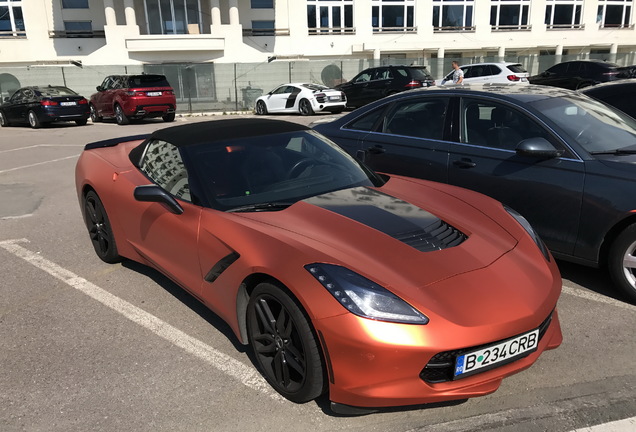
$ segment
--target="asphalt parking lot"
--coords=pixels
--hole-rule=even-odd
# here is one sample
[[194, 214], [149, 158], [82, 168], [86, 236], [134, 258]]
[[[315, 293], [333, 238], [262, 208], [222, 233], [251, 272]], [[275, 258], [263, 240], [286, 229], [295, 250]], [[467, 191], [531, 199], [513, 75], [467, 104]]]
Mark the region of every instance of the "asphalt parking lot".
[[[94, 253], [83, 224], [74, 187], [74, 166], [85, 143], [114, 137], [140, 134], [170, 126], [158, 119], [122, 126], [107, 122], [83, 126], [59, 125], [34, 130], [23, 126], [0, 129], [0, 315], [0, 431], [175, 431], [278, 431], [569, 431], [621, 420], [621, 430], [636, 430], [636, 308], [616, 293], [604, 272], [559, 262], [563, 277], [563, 293], [558, 305], [564, 340], [560, 348], [545, 353], [532, 368], [505, 380], [495, 394], [452, 404], [391, 409], [363, 417], [343, 417], [330, 414], [327, 398], [298, 406], [279, 397], [256, 373], [249, 356], [225, 324], [177, 286], [153, 270], [128, 261], [115, 265], [104, 264]], [[310, 117], [275, 116], [304, 123], [331, 117], [327, 114]], [[178, 118], [174, 124], [220, 119], [228, 116]]]

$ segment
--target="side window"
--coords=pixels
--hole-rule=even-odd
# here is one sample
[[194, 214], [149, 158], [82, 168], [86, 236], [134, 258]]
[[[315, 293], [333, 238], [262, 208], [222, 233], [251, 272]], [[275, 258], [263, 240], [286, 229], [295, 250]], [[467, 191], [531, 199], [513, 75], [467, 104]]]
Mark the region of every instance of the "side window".
[[498, 66], [494, 65], [488, 65], [486, 75], [490, 76], [497, 75], [501, 73], [501, 69]]
[[187, 172], [180, 153], [177, 147], [167, 142], [159, 140], [154, 140], [149, 143], [146, 149], [139, 168], [153, 181], [168, 192], [176, 197], [187, 201], [191, 201]]
[[349, 123], [343, 127], [344, 129], [364, 131], [372, 131], [377, 123], [380, 119], [385, 110], [385, 106], [382, 106], [360, 117]]
[[36, 95], [34, 91], [31, 89], [25, 89], [23, 93], [23, 97], [25, 101], [29, 101], [30, 102], [35, 100], [36, 99]]
[[23, 90], [17, 90], [12, 96], [10, 100], [13, 103], [22, 103], [24, 100], [24, 95]]
[[375, 70], [371, 79], [374, 80], [378, 80], [387, 79], [389, 78], [388, 73], [389, 75], [389, 71], [388, 68], [379, 68]]
[[371, 72], [369, 71], [365, 71], [356, 77], [354, 80], [355, 83], [367, 82], [371, 80]]
[[113, 78], [114, 77], [110, 76], [106, 78], [102, 84], [102, 88], [105, 90], [108, 90], [113, 88]]
[[448, 104], [448, 98], [442, 97], [432, 97], [421, 99], [412, 99], [400, 103], [396, 103], [395, 107], [389, 114], [384, 125], [383, 132], [391, 134], [419, 138], [439, 140], [443, 139], [443, 134], [446, 108]]
[[568, 64], [566, 63], [562, 63], [551, 67], [551, 68], [548, 69], [549, 72], [557, 74], [562, 74], [566, 72], [568, 68]]
[[469, 144], [506, 150], [514, 151], [520, 141], [530, 138], [541, 137], [560, 147], [550, 135], [528, 115], [508, 106], [493, 102], [466, 98], [462, 100], [461, 117], [461, 142]]
[[464, 74], [464, 78], [471, 78], [475, 76], [474, 73], [474, 68], [472, 67], [464, 67], [466, 68], [461, 68]]

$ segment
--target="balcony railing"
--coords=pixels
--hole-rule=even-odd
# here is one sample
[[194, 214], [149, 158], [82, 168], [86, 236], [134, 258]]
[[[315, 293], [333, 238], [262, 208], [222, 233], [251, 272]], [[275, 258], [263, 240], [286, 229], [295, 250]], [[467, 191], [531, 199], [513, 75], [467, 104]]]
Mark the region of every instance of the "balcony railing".
[[547, 30], [565, 30], [572, 29], [581, 30], [585, 28], [585, 24], [579, 24], [547, 24], [546, 26]]
[[49, 38], [104, 38], [105, 34], [103, 30], [83, 31], [76, 31], [54, 30], [49, 30]]
[[374, 33], [416, 33], [417, 31], [417, 27], [374, 27], [373, 30]]
[[243, 29], [243, 36], [289, 36], [290, 32], [289, 29]]
[[491, 26], [492, 31], [530, 31], [532, 27], [531, 25], [501, 25], [497, 26]]
[[471, 32], [475, 31], [476, 27], [474, 26], [443, 26], [441, 27], [434, 27], [434, 32]]
[[356, 29], [353, 27], [332, 27], [334, 28], [326, 27], [321, 27], [317, 28], [309, 28], [309, 35], [353, 35], [356, 33]]
[[26, 38], [26, 31], [22, 30], [18, 30], [14, 31], [8, 30], [10, 31], [0, 31], [0, 38]]

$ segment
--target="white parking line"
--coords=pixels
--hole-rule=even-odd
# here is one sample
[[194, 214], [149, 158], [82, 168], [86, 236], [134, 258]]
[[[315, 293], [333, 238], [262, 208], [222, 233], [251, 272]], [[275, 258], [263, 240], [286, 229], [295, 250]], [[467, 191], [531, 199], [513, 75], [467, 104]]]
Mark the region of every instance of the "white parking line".
[[562, 291], [563, 293], [593, 301], [607, 304], [629, 310], [636, 311], [636, 306], [589, 291], [581, 289], [577, 289], [567, 286], [563, 286]]
[[632, 417], [625, 419], [621, 420], [598, 425], [590, 427], [581, 428], [571, 432], [632, 432], [636, 430], [636, 417]]
[[33, 145], [29, 146], [13, 148], [12, 149], [0, 150], [0, 153], [12, 152], [17, 151], [35, 148], [44, 147], [83, 147], [86, 145], [84, 144], [79, 145], [67, 144], [36, 144], [38, 145]]
[[28, 242], [27, 238], [0, 241], [0, 247], [92, 298], [175, 345], [189, 353], [201, 359], [250, 388], [265, 394], [275, 400], [284, 401], [285, 399], [278, 395], [257, 371], [253, 367], [249, 367], [161, 320], [153, 315], [115, 296], [85, 279], [29, 250], [18, 244]]
[[60, 161], [79, 157], [79, 153], [78, 155], [75, 155], [56, 159], [45, 161], [23, 166], [11, 168], [10, 169], [0, 170], [0, 174], [4, 173], [32, 167], [39, 166], [41, 165]]

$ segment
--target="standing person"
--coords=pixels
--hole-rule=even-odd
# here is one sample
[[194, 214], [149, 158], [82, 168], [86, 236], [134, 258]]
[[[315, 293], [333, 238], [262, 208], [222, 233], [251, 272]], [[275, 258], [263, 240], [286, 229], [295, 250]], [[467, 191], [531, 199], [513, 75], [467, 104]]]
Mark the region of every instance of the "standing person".
[[453, 75], [453, 84], [462, 84], [464, 77], [464, 72], [461, 70], [457, 61], [452, 61], [452, 66], [454, 70]]

